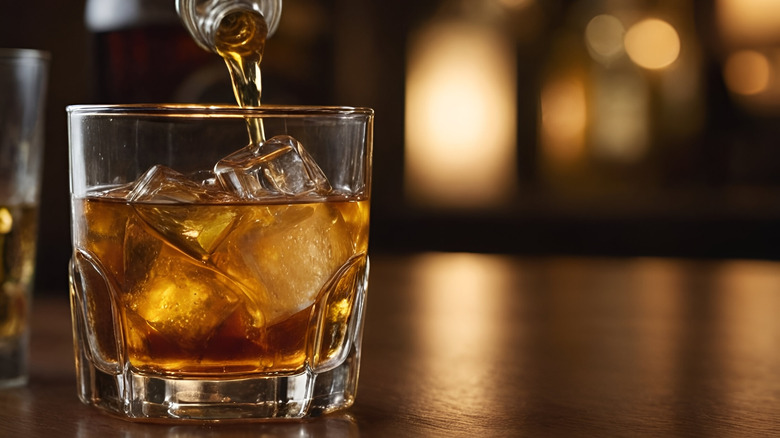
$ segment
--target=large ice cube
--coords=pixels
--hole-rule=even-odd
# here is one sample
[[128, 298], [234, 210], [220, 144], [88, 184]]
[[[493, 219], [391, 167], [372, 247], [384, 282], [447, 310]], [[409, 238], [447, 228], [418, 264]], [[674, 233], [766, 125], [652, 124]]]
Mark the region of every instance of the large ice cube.
[[236, 208], [231, 204], [203, 206], [194, 207], [180, 204], [173, 205], [134, 204], [134, 208], [137, 214], [169, 244], [186, 254], [198, 260], [206, 260], [213, 251], [231, 230], [236, 220], [238, 214]]
[[249, 294], [255, 293], [254, 302], [263, 308], [256, 313], [262, 313], [269, 325], [280, 321], [313, 304], [321, 289], [328, 280], [354, 253], [351, 233], [338, 211], [326, 202], [313, 204], [273, 205], [255, 209], [255, 216], [250, 220], [243, 219], [213, 254], [210, 260], [219, 270], [242, 285]]
[[121, 249], [123, 262], [122, 271], [123, 284], [121, 285], [123, 290], [134, 290], [138, 284], [145, 282], [160, 255], [164, 245], [163, 241], [138, 217], [131, 215], [126, 222]]
[[[236, 199], [208, 182], [210, 177], [202, 172], [187, 176], [167, 167], [158, 165], [153, 167], [140, 178], [128, 196], [129, 200], [136, 201], [133, 206], [137, 214], [168, 243], [186, 254], [204, 261], [230, 230], [237, 216], [235, 208], [224, 202]], [[192, 202], [198, 202], [207, 205], [191, 206]]]
[[[128, 279], [132, 279], [131, 289], [124, 299], [125, 306], [171, 343], [190, 350], [204, 347], [213, 334], [239, 305], [239, 293], [231, 281], [205, 265], [194, 261], [169, 246], [162, 244], [155, 245], [153, 236], [146, 234], [143, 227], [138, 226], [127, 230], [126, 253], [135, 258], [128, 273]], [[143, 331], [141, 326], [130, 330]]]
[[251, 200], [271, 197], [304, 195], [313, 193], [323, 195], [330, 192], [331, 187], [325, 175], [301, 144], [291, 136], [279, 135], [257, 145], [252, 144], [224, 158], [217, 163], [214, 170], [224, 189], [243, 199]]
[[203, 172], [197, 172], [190, 176], [185, 175], [168, 167], [161, 165], [155, 165], [145, 172], [135, 183], [127, 197], [128, 201], [137, 202], [162, 203], [203, 203], [228, 202], [237, 199], [229, 193], [221, 190], [213, 184], [206, 183], [209, 179], [204, 179]]

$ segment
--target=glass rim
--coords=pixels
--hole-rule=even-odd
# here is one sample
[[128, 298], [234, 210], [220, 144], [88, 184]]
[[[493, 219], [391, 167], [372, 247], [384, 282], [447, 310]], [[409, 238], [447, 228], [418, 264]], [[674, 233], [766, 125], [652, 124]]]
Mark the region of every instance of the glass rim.
[[177, 117], [223, 118], [254, 116], [274, 117], [272, 116], [299, 117], [338, 116], [363, 116], [372, 117], [374, 113], [373, 109], [365, 107], [297, 105], [265, 105], [258, 107], [240, 107], [236, 105], [216, 104], [76, 104], [66, 106], [66, 112], [70, 115], [103, 116], [129, 116], [166, 117], [172, 118]]
[[0, 59], [8, 60], [11, 59], [27, 59], [34, 58], [44, 60], [49, 60], [51, 56], [50, 52], [42, 50], [25, 48], [0, 48]]

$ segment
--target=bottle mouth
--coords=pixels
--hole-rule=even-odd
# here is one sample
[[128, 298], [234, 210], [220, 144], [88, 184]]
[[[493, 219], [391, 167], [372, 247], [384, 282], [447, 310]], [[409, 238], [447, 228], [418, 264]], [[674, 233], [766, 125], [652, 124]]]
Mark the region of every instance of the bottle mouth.
[[282, 0], [176, 0], [176, 10], [185, 27], [194, 39], [196, 43], [206, 50], [216, 53], [215, 34], [223, 18], [229, 14], [241, 10], [250, 10], [260, 13], [266, 21], [268, 32], [267, 37], [272, 36], [278, 27], [281, 18]]

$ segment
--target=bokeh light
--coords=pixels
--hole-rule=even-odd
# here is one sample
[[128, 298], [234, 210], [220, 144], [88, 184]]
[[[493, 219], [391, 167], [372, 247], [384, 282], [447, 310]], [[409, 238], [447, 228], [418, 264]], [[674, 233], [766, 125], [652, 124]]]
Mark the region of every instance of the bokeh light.
[[727, 59], [724, 68], [724, 77], [727, 85], [730, 90], [735, 93], [745, 95], [752, 95], [760, 93], [766, 90], [769, 84], [771, 72], [770, 64], [766, 56], [757, 51], [751, 50], [743, 50], [731, 54]]
[[780, 1], [774, 0], [717, 0], [716, 7], [716, 12], [719, 25], [727, 45], [733, 48], [755, 45], [765, 45], [780, 42]]
[[533, 5], [537, 0], [498, 0], [498, 3], [510, 9], [519, 10], [527, 8]]
[[516, 183], [515, 156], [516, 152], [516, 64], [513, 46], [494, 29], [465, 22], [452, 21], [431, 24], [418, 34], [411, 44], [407, 69], [405, 185], [408, 198], [421, 205], [454, 208], [478, 208], [499, 205], [511, 196]]
[[613, 60], [624, 53], [624, 48], [623, 41], [625, 29], [620, 20], [614, 16], [605, 14], [599, 15], [590, 20], [585, 31], [585, 39], [591, 56], [598, 61], [603, 62], [608, 62]]
[[547, 80], [541, 91], [542, 139], [545, 155], [557, 163], [570, 163], [578, 159], [583, 154], [585, 143], [585, 131], [587, 124], [587, 103], [585, 85], [582, 79], [573, 76]]
[[663, 20], [651, 18], [640, 21], [629, 28], [625, 36], [625, 45], [628, 55], [637, 65], [649, 69], [661, 69], [669, 66], [676, 61], [680, 53], [681, 45], [679, 35], [673, 26]]

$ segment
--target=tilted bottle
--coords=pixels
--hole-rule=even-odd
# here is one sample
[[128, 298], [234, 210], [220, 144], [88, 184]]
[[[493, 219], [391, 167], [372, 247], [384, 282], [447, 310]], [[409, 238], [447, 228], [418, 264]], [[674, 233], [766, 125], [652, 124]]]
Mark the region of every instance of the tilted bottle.
[[176, 9], [185, 27], [190, 33], [198, 44], [205, 49], [214, 52], [216, 51], [215, 34], [222, 20], [228, 15], [237, 11], [249, 9], [261, 13], [268, 27], [268, 36], [272, 35], [278, 26], [281, 16], [282, 0], [176, 0]]

